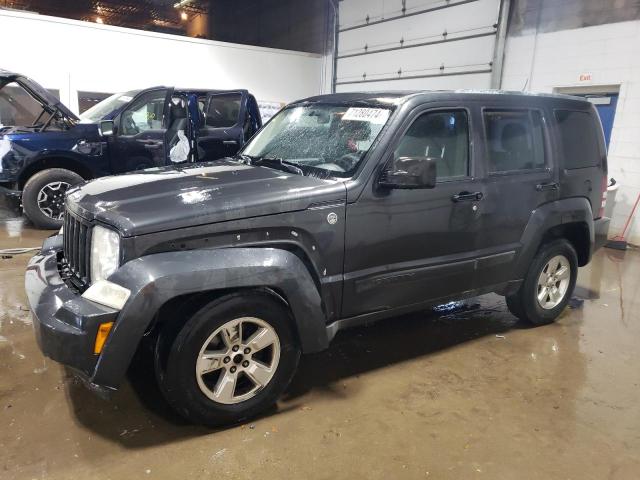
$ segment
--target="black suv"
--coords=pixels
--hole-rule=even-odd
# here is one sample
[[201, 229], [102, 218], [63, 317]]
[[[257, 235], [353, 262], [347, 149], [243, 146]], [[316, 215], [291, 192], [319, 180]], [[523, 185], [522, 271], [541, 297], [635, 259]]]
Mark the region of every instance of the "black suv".
[[232, 422], [254, 415], [274, 402], [287, 386], [303, 353], [324, 350], [339, 329], [456, 299], [492, 292], [506, 296], [509, 309], [522, 320], [538, 325], [554, 321], [565, 307], [574, 289], [578, 267], [585, 265], [606, 237], [609, 219], [603, 217], [607, 162], [602, 130], [595, 109], [585, 100], [564, 96], [460, 92], [340, 93], [301, 100], [280, 111], [234, 158], [181, 168], [167, 168], [95, 180], [68, 193], [63, 234], [49, 238], [29, 265], [25, 280], [38, 341], [45, 355], [75, 368], [92, 389], [105, 394], [117, 388], [143, 340], [152, 346], [158, 383], [170, 404], [191, 421], [211, 425]]

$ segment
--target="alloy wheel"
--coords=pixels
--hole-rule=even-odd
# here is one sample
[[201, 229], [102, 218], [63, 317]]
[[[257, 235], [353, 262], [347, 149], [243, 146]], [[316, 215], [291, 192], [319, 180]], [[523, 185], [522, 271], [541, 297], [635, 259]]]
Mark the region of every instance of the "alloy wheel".
[[49, 183], [43, 186], [38, 193], [37, 200], [38, 207], [44, 215], [55, 220], [59, 220], [63, 218], [64, 210], [64, 202], [65, 194], [72, 185], [63, 181], [58, 181]]
[[544, 267], [539, 275], [537, 287], [537, 301], [542, 308], [547, 310], [552, 309], [559, 305], [565, 297], [570, 283], [571, 273], [571, 269], [569, 261], [564, 255], [556, 255], [549, 260]]
[[274, 328], [268, 323], [261, 319], [253, 317], [242, 317], [227, 322], [212, 333], [207, 339], [200, 350], [196, 363], [196, 376], [198, 385], [203, 394], [213, 401], [224, 404], [236, 404], [252, 398], [268, 385], [276, 372], [280, 358], [280, 340]]

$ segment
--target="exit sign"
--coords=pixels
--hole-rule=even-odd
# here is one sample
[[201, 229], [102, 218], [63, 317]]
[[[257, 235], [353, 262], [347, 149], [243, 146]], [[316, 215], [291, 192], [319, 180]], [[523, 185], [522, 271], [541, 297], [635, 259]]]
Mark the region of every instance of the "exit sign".
[[582, 82], [588, 82], [592, 81], [592, 74], [590, 73], [583, 73], [579, 75], [579, 81]]

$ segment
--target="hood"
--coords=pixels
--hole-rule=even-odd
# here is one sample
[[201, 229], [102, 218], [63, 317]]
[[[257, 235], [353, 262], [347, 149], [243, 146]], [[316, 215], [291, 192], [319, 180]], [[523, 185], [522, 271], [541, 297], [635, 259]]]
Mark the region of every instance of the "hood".
[[193, 164], [186, 167], [171, 167], [145, 170], [118, 176], [100, 178], [69, 191], [67, 198], [67, 209], [89, 220], [95, 219], [115, 227], [125, 236], [130, 236], [220, 222], [307, 209], [316, 203], [346, 202], [346, 188], [342, 182], [292, 174], [262, 166], [251, 166], [228, 158], [204, 164]]
[[37, 101], [45, 108], [50, 109], [52, 113], [57, 109], [61, 114], [74, 121], [78, 121], [80, 119], [53, 95], [39, 84], [26, 76], [0, 69], [0, 90], [7, 84], [15, 81], [19, 84]]

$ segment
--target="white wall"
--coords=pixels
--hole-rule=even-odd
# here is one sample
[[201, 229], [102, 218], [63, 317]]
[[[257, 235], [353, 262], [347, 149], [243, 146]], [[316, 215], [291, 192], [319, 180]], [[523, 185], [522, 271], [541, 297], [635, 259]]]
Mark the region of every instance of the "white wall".
[[[341, 31], [339, 35], [339, 57], [350, 54], [364, 52], [364, 46], [368, 47], [368, 55], [339, 58], [337, 71], [338, 82], [337, 91], [401, 89], [434, 89], [489, 88], [491, 80], [490, 65], [493, 59], [495, 40], [495, 25], [498, 21], [500, 0], [475, 0], [469, 3], [458, 0], [406, 0], [406, 15], [430, 8], [434, 10], [356, 29]], [[372, 22], [401, 15], [402, 0], [342, 0], [340, 4], [340, 28], [344, 29], [366, 23], [366, 16]], [[411, 46], [422, 43], [477, 35], [484, 33], [491, 35], [429, 45]], [[484, 71], [485, 73], [439, 76], [441, 64], [445, 66], [444, 73], [461, 73], [473, 71]], [[366, 72], [366, 80], [398, 77], [403, 79], [358, 83], [342, 83], [362, 80]], [[376, 50], [399, 46], [402, 39], [404, 48], [387, 52], [371, 53]], [[436, 75], [435, 77], [407, 79], [403, 76]]]
[[[620, 91], [609, 150], [609, 175], [617, 180], [621, 186], [617, 195], [610, 235], [619, 234], [640, 191], [640, 21], [631, 21], [541, 34], [537, 35], [533, 31], [528, 35], [509, 37], [507, 42], [502, 89], [521, 90], [526, 84], [529, 91], [552, 92], [554, 88], [619, 85]], [[633, 244], [640, 244], [640, 212], [637, 211], [629, 239]], [[580, 74], [591, 74], [591, 81], [580, 81]]]
[[321, 93], [323, 57], [313, 54], [240, 45], [129, 29], [21, 12], [0, 10], [0, 68], [19, 72], [31, 77], [46, 88], [59, 89], [62, 101], [74, 111], [78, 110], [77, 91], [115, 92], [158, 85], [198, 88], [246, 88], [262, 101], [287, 102]]

